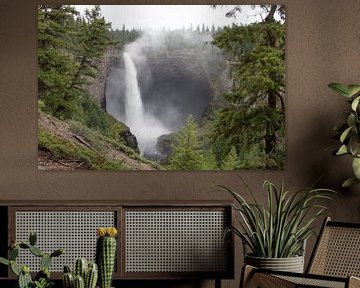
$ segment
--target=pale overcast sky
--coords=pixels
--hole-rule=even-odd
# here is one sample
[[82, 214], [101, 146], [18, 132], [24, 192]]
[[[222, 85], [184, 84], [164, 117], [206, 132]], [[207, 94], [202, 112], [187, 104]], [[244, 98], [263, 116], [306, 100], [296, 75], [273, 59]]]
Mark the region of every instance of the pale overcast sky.
[[[199, 24], [200, 28], [204, 24], [210, 28], [212, 24], [219, 26], [229, 25], [233, 23], [243, 24], [257, 21], [261, 21], [258, 10], [253, 10], [247, 5], [243, 5], [242, 12], [236, 14], [237, 18], [228, 18], [224, 15], [234, 7], [234, 5], [219, 5], [216, 9], [212, 9], [209, 5], [101, 5], [102, 14], [105, 18], [107, 22], [111, 22], [113, 29], [121, 29], [123, 24], [128, 28], [156, 29], [156, 30], [164, 28], [171, 29], [189, 28], [192, 23], [194, 30]], [[94, 5], [75, 5], [76, 10], [82, 13], [87, 9], [91, 9]]]

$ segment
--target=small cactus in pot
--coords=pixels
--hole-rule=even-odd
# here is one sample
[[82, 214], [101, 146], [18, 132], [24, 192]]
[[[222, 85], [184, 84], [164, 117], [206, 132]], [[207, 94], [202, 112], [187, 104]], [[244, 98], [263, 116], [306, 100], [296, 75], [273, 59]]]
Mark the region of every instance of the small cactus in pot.
[[99, 270], [99, 288], [110, 288], [111, 286], [112, 277], [114, 270], [115, 261], [116, 255], [116, 245], [117, 247], [116, 237], [118, 233], [117, 229], [114, 227], [102, 227], [97, 229], [97, 234], [98, 236], [96, 250], [96, 259]]
[[66, 266], [64, 267], [63, 280], [63, 288], [95, 288], [97, 283], [98, 275], [98, 269], [96, 263], [90, 263], [84, 258], [78, 258], [75, 262], [74, 267], [74, 271], [72, 274], [70, 267]]

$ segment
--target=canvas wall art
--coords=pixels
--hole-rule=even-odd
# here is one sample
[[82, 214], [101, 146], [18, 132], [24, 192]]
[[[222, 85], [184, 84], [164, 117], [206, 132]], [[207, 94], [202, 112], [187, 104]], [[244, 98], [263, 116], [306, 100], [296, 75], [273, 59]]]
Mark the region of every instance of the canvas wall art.
[[38, 9], [38, 170], [220, 170], [257, 169], [284, 169], [285, 151], [285, 7], [281, 5], [40, 5]]

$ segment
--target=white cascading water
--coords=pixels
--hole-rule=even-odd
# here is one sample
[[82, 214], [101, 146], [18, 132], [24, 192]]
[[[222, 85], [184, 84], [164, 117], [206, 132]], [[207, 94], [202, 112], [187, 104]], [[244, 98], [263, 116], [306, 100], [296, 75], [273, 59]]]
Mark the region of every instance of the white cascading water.
[[126, 125], [130, 127], [131, 132], [135, 135], [138, 141], [139, 148], [141, 152], [150, 153], [155, 148], [157, 137], [161, 136], [161, 135], [170, 133], [171, 132], [167, 129], [156, 119], [152, 115], [145, 113], [143, 106], [137, 75], [136, 67], [129, 53], [125, 51], [123, 54], [125, 66], [125, 79], [126, 83], [125, 106], [125, 113], [126, 111], [125, 121]]
[[143, 108], [141, 96], [139, 87], [137, 79], [137, 73], [135, 65], [132, 59], [128, 53], [124, 51], [123, 55], [125, 64], [125, 70], [126, 92], [125, 103], [126, 115], [125, 120], [127, 125], [134, 130], [138, 130], [139, 126], [144, 121], [142, 120], [143, 114]]

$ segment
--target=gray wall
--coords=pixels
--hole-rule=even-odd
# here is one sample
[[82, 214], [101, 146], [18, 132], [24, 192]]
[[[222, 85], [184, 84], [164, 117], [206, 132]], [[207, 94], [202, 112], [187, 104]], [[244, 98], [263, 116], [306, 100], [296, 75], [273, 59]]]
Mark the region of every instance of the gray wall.
[[[112, 200], [210, 200], [229, 199], [226, 194], [215, 191], [213, 185], [222, 184], [234, 188], [239, 186], [238, 174], [242, 176], [250, 186], [257, 190], [257, 196], [264, 200], [265, 196], [261, 190], [262, 182], [267, 178], [279, 184], [282, 178], [288, 188], [294, 190], [310, 184], [324, 173], [320, 185], [340, 191], [337, 200], [332, 202], [328, 214], [337, 220], [360, 222], [360, 195], [359, 186], [346, 191], [340, 189], [340, 184], [351, 172], [351, 165], [347, 158], [334, 158], [327, 148], [334, 143], [331, 139], [333, 126], [343, 118], [346, 105], [343, 99], [328, 89], [327, 84], [334, 81], [350, 83], [360, 83], [360, 22], [357, 20], [360, 14], [360, 2], [356, 0], [282, 0], [287, 6], [287, 71], [286, 128], [287, 148], [286, 171], [199, 172], [64, 172], [37, 172], [37, 108], [36, 1], [8, 1], [2, 0], [0, 6], [0, 200]], [[241, 266], [240, 248], [236, 250], [237, 259], [236, 270], [240, 271]], [[226, 281], [226, 287], [237, 287], [239, 278], [239, 272], [235, 281]], [[241, 1], [242, 4], [261, 4], [260, 0]], [[76, 4], [89, 4], [88, 1], [77, 0]], [[164, 2], [160, 1], [152, 2], [136, 1], [143, 4]], [[239, 1], [227, 1], [227, 4], [239, 4]], [[205, 1], [196, 1], [200, 4], [210, 4]], [[181, 3], [195, 3], [188, 0]], [[107, 4], [117, 2], [108, 0]], [[310, 241], [308, 251], [312, 250]]]

